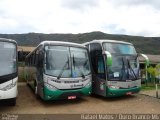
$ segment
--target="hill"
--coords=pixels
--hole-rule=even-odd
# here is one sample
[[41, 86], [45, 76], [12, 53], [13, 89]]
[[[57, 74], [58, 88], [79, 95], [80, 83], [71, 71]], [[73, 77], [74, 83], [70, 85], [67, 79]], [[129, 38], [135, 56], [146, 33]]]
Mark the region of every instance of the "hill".
[[17, 41], [18, 45], [25, 46], [36, 46], [41, 42], [45, 40], [62, 41], [66, 41], [70, 42], [81, 43], [93, 40], [94, 39], [104, 39], [119, 40], [133, 43], [135, 46], [138, 52], [138, 53], [155, 54], [160, 54], [160, 37], [146, 37], [138, 36], [120, 35], [108, 34], [101, 32], [98, 31], [94, 32], [77, 34], [48, 34], [36, 33], [18, 34], [0, 34], [0, 38], [6, 38], [13, 39]]

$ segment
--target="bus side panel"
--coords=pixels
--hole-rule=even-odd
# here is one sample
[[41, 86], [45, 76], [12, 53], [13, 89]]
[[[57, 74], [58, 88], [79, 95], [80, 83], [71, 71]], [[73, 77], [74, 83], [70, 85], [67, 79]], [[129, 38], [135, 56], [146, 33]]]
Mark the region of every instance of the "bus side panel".
[[39, 68], [40, 69], [37, 69], [36, 74], [36, 78], [37, 86], [38, 94], [42, 99], [44, 96], [44, 92], [43, 88], [44, 90], [44, 85], [43, 74], [43, 70]]

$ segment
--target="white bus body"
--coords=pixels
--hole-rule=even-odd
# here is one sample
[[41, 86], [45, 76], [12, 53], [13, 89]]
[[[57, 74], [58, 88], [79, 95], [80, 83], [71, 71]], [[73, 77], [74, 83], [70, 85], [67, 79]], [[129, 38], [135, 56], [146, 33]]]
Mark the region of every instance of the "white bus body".
[[13, 40], [2, 38], [0, 38], [0, 67], [1, 65], [0, 72], [0, 100], [4, 100], [9, 101], [10, 106], [11, 105], [15, 105], [16, 103], [16, 98], [18, 93], [17, 86], [18, 77], [17, 56], [17, 43]]

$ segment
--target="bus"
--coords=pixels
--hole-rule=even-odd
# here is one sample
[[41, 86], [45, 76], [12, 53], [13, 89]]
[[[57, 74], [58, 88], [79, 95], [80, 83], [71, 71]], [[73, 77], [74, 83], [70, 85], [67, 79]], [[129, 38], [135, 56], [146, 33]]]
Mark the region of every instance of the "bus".
[[95, 40], [88, 42], [84, 43], [84, 44], [89, 50], [90, 55], [91, 59], [92, 69], [93, 67], [92, 93], [106, 97], [115, 97], [129, 95], [139, 92], [141, 87], [140, 70], [138, 56], [134, 47], [133, 44], [127, 42], [112, 40]]
[[43, 41], [31, 52], [26, 56], [25, 63], [25, 77], [27, 81], [27, 84], [33, 89], [36, 96], [38, 96], [44, 100], [49, 100], [68, 99], [74, 99], [78, 98], [82, 96], [86, 96], [91, 94], [91, 79], [92, 79], [89, 56], [88, 49], [83, 45], [69, 42], [51, 41]]
[[3, 100], [8, 101], [9, 104], [14, 106], [16, 103], [16, 99], [18, 92], [17, 88], [18, 74], [17, 57], [17, 45], [16, 41], [10, 39], [0, 38], [0, 70], [0, 100]]

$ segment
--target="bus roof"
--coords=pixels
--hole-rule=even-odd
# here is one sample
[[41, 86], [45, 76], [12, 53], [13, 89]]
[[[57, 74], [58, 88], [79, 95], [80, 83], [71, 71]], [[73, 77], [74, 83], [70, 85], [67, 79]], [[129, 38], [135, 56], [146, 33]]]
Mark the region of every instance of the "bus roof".
[[0, 42], [9, 42], [17, 44], [17, 42], [15, 40], [3, 38], [0, 38]]
[[57, 41], [44, 41], [42, 42], [37, 46], [42, 45], [63, 45], [66, 46], [64, 45], [69, 46], [84, 47], [85, 49], [85, 46], [81, 44], [71, 42]]
[[132, 45], [132, 43], [122, 41], [114, 40], [105, 39], [101, 39], [99, 40], [93, 40], [89, 42], [84, 43], [84, 45], [91, 43], [99, 43], [100, 44], [108, 42], [111, 43], [117, 43], [128, 44]]
[[62, 45], [60, 46], [64, 45], [62, 46], [68, 46], [77, 47], [86, 48], [86, 46], [81, 44], [69, 42], [59, 41], [44, 41], [42, 42], [32, 51], [26, 56], [26, 58], [30, 56], [33, 52], [37, 50], [39, 46], [44, 46], [47, 45], [45, 46], [50, 45]]

